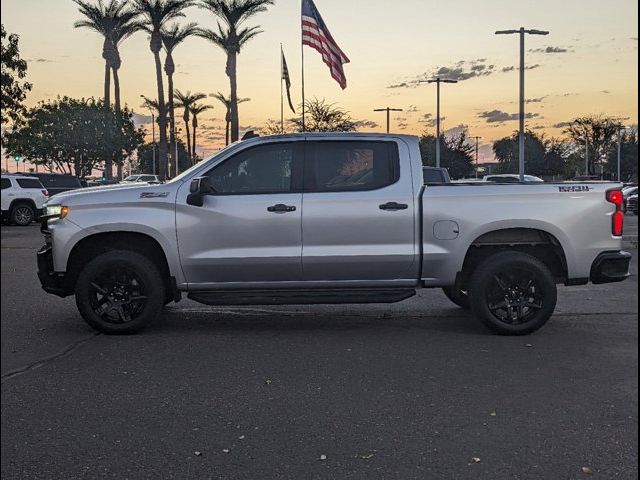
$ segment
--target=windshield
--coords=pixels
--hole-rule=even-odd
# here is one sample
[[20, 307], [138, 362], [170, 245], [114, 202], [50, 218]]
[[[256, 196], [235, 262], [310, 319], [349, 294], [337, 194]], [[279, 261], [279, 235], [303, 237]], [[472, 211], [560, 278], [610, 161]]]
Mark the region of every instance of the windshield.
[[122, 181], [134, 181], [139, 177], [136, 175], [131, 175], [127, 177]]
[[189, 176], [205, 162], [207, 162], [216, 157], [224, 153], [228, 150], [237, 146], [239, 142], [236, 142], [229, 145], [223, 149], [197, 163], [174, 178], [168, 181], [167, 183], [171, 183], [178, 182], [182, 181], [184, 178]]

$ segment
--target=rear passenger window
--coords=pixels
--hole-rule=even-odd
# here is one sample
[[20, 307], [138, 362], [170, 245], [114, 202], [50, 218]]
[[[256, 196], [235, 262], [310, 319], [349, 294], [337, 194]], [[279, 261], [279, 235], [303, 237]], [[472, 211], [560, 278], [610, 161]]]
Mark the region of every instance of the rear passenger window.
[[0, 186], [2, 190], [6, 189], [11, 187], [11, 183], [9, 179], [3, 178], [1, 179], [0, 180]]
[[17, 179], [17, 181], [18, 185], [22, 188], [29, 189], [43, 189], [43, 187], [39, 180], [35, 179]]
[[305, 192], [316, 192], [363, 191], [383, 188], [396, 182], [399, 178], [399, 156], [396, 142], [317, 141], [319, 142], [307, 142], [307, 151], [305, 167]]

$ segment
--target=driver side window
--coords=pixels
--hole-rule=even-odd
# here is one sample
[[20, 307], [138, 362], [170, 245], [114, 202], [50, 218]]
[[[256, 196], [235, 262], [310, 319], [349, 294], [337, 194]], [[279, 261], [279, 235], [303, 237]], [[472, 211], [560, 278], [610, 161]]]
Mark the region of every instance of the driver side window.
[[267, 194], [289, 193], [294, 191], [294, 171], [299, 162], [295, 162], [296, 152], [301, 150], [295, 143], [279, 143], [259, 146], [242, 151], [213, 169], [207, 175], [215, 194], [232, 195]]

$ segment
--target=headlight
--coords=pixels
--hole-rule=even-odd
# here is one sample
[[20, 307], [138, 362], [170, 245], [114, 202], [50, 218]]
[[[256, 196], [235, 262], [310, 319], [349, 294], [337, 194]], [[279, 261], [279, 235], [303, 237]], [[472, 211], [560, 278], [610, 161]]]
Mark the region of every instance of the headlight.
[[56, 219], [60, 218], [61, 219], [66, 217], [69, 211], [69, 207], [60, 205], [47, 205], [45, 213], [47, 217], [50, 217], [50, 219]]

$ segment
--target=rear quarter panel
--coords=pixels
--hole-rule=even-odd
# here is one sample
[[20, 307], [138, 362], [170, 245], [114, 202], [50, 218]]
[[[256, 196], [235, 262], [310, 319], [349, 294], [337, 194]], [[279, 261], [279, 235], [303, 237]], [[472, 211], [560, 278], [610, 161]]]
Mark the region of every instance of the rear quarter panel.
[[[622, 249], [622, 237], [614, 237], [611, 232], [611, 218], [616, 208], [605, 200], [605, 192], [621, 185], [615, 184], [589, 184], [589, 191], [575, 192], [560, 191], [567, 184], [470, 185], [455, 184], [446, 186], [427, 186], [423, 196], [423, 251], [422, 280], [426, 286], [452, 285], [456, 275], [461, 270], [467, 251], [476, 239], [486, 233], [498, 230], [514, 228], [530, 228], [544, 231], [554, 236], [563, 248], [567, 262], [569, 279], [589, 278], [592, 262], [600, 252]], [[434, 224], [439, 221], [452, 221], [458, 223], [459, 233], [456, 239], [442, 240], [434, 236]]]

